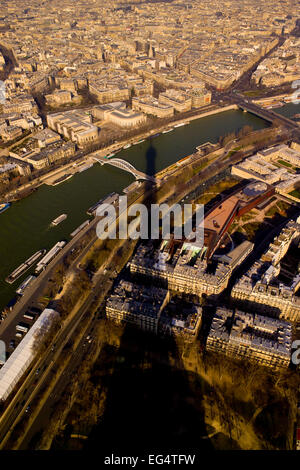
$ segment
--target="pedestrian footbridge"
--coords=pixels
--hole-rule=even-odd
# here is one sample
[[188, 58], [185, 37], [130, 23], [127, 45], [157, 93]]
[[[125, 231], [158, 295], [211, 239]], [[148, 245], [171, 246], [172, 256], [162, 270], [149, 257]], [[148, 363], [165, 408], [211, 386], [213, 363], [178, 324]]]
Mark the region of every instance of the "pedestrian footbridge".
[[92, 157], [95, 161], [99, 162], [101, 165], [108, 164], [114, 166], [130, 173], [137, 179], [135, 180], [147, 180], [153, 182], [155, 182], [155, 178], [144, 173], [138, 170], [131, 164], [129, 162], [122, 159], [116, 158], [112, 158], [108, 159], [103, 157]]

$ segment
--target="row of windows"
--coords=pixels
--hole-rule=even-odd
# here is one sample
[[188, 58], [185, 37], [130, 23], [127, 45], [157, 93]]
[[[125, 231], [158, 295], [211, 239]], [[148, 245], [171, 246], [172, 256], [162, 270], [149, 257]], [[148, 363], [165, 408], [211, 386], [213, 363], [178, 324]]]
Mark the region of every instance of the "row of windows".
[[276, 365], [288, 365], [290, 361], [289, 357], [285, 358], [278, 356], [275, 354], [262, 351], [254, 351], [248, 348], [244, 347], [231, 347], [227, 345], [227, 343], [220, 341], [216, 341], [212, 342], [211, 340], [207, 342], [207, 349], [216, 352], [221, 352], [226, 354], [230, 356], [236, 356], [236, 358], [246, 358], [257, 361], [259, 363], [271, 366]]

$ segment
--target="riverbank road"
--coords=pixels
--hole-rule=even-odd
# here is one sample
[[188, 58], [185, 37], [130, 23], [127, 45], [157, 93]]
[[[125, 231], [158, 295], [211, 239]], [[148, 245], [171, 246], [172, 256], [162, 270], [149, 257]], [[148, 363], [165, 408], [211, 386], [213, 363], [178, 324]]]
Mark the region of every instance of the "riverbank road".
[[79, 161], [75, 163], [71, 163], [58, 170], [54, 173], [47, 177], [43, 179], [43, 184], [54, 186], [57, 180], [67, 176], [68, 175], [74, 175], [79, 172], [87, 165], [92, 165], [96, 162], [89, 158], [83, 158], [85, 159]]
[[64, 348], [75, 332], [79, 324], [91, 303], [93, 299], [93, 295], [89, 295], [78, 310], [65, 321], [54, 340], [54, 344], [31, 366], [31, 370], [21, 386], [18, 390], [5, 410], [2, 414], [0, 420], [0, 449], [3, 449], [15, 425], [28, 408], [35, 397], [43, 387], [47, 385], [53, 376], [53, 369], [57, 368], [57, 362]]

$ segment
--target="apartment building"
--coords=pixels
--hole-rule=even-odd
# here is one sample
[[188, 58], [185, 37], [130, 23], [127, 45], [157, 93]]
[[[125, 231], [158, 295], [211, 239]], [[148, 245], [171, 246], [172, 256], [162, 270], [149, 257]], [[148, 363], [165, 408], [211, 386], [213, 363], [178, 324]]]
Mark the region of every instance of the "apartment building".
[[145, 286], [127, 281], [121, 280], [114, 289], [113, 293], [108, 299], [106, 303], [106, 317], [118, 323], [129, 323], [145, 331], [156, 333], [158, 332], [158, 324], [162, 310], [169, 300], [169, 292], [165, 289], [152, 286]]
[[22, 136], [22, 132], [23, 134], [22, 128], [15, 126], [7, 126], [0, 131], [0, 136], [4, 142], [8, 142]]
[[32, 138], [37, 144], [39, 148], [43, 148], [47, 146], [48, 145], [52, 144], [61, 140], [61, 137], [55, 132], [48, 128], [46, 128], [33, 135]]
[[187, 95], [191, 97], [192, 101], [192, 107], [195, 108], [199, 108], [204, 106], [208, 106], [211, 102], [212, 93], [208, 90], [204, 88], [202, 89], [192, 88], [194, 89], [188, 90], [186, 91]]
[[290, 362], [292, 342], [292, 328], [291, 324], [285, 321], [256, 314], [235, 310], [236, 311], [218, 307], [214, 316], [207, 339], [206, 346], [207, 350], [223, 354], [241, 360], [248, 360], [267, 367], [274, 368], [288, 367]]
[[[159, 323], [159, 333], [162, 335], [171, 336], [177, 338], [181, 338], [188, 342], [192, 342], [197, 338], [202, 322], [202, 310], [201, 306], [196, 304], [190, 305], [186, 308], [183, 308], [176, 303], [172, 301], [163, 311]], [[173, 309], [168, 310], [169, 306], [173, 306]]]
[[202, 256], [202, 250], [192, 244], [180, 242], [176, 243], [169, 240], [163, 240], [157, 248], [152, 241], [141, 245], [130, 262], [130, 271], [144, 276], [158, 280], [171, 290], [188, 294], [217, 296], [227, 287], [229, 279], [234, 269], [246, 258], [253, 248], [253, 245], [244, 245], [240, 248], [239, 253], [233, 256], [232, 261], [230, 258], [230, 252], [227, 259], [217, 263], [214, 273], [209, 272], [208, 266], [206, 261]]
[[124, 80], [111, 81], [103, 79], [95, 80], [89, 83], [89, 90], [92, 95], [96, 97], [97, 101], [101, 104], [109, 103], [109, 102], [129, 100], [131, 91], [131, 89]]
[[170, 89], [166, 91], [159, 94], [159, 101], [160, 103], [169, 105], [174, 107], [174, 109], [178, 112], [183, 112], [188, 111], [191, 109], [192, 105], [192, 98], [189, 97], [184, 93], [178, 90], [174, 89]]
[[280, 272], [280, 261], [286, 254], [292, 242], [298, 243], [300, 238], [300, 219], [298, 218], [296, 222], [290, 220], [278, 236], [274, 240], [266, 251], [235, 284], [231, 292], [232, 298], [241, 301], [243, 305], [255, 305], [257, 309], [263, 312], [272, 311], [276, 312], [280, 318], [294, 322], [300, 321], [300, 297], [296, 295], [299, 285], [299, 274], [295, 275], [290, 284], [285, 284], [277, 279]]
[[59, 141], [48, 146], [39, 152], [37, 151], [33, 151], [28, 154], [23, 156], [23, 160], [31, 164], [34, 169], [39, 170], [54, 164], [58, 161], [65, 158], [69, 158], [74, 155], [75, 151], [75, 144], [71, 142], [64, 142], [63, 144]]
[[132, 109], [143, 112], [143, 113], [157, 117], [162, 118], [172, 117], [174, 114], [174, 107], [169, 104], [165, 104], [152, 97], [148, 96], [149, 97], [142, 97], [140, 98], [136, 97], [132, 98]]
[[38, 110], [37, 105], [32, 96], [26, 95], [16, 95], [13, 99], [4, 103], [2, 109], [3, 113], [18, 113], [33, 112], [37, 112]]

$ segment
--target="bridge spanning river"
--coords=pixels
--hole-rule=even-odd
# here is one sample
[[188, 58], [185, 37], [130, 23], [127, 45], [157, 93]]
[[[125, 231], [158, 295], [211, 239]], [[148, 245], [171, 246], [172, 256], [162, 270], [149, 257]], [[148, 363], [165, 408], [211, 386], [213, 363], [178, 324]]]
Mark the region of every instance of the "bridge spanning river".
[[288, 129], [293, 130], [299, 131], [299, 125], [294, 121], [280, 114], [278, 114], [273, 111], [259, 106], [254, 103], [250, 102], [240, 101], [238, 104], [239, 108], [243, 110], [251, 113], [268, 121], [272, 123], [277, 120], [281, 124]]
[[142, 172], [138, 170], [131, 164], [127, 161], [122, 159], [116, 158], [112, 158], [108, 159], [103, 157], [98, 156], [100, 157], [92, 157], [95, 161], [99, 162], [101, 165], [108, 164], [114, 166], [130, 173], [137, 179], [135, 180], [147, 180], [152, 182], [155, 183], [155, 178]]

